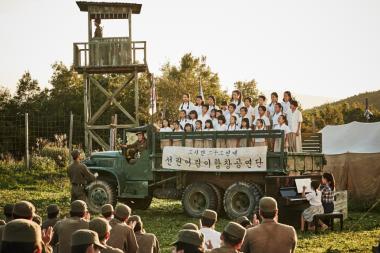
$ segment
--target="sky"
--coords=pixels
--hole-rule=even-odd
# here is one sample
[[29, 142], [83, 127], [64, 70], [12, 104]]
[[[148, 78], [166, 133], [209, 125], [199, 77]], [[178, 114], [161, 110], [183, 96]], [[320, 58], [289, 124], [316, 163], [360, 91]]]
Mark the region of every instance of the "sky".
[[[339, 99], [362, 92], [380, 89], [380, 0], [240, 0], [228, 1], [194, 0], [190, 1], [170, 0], [134, 1], [143, 4], [141, 14], [133, 16], [133, 40], [147, 40], [147, 56], [150, 72], [158, 73], [161, 66], [168, 61], [177, 65], [181, 56], [189, 52], [197, 56], [205, 55], [212, 70], [218, 73], [223, 87], [232, 91], [234, 81], [256, 79], [259, 89], [265, 91], [279, 91], [290, 90], [298, 94]], [[51, 66], [55, 61], [62, 61], [68, 65], [72, 64], [72, 42], [87, 42], [87, 15], [79, 10], [74, 0], [0, 0], [0, 84], [14, 92], [18, 80], [26, 70], [30, 71], [33, 78], [37, 79], [42, 87], [48, 86], [50, 77], [52, 73]], [[125, 22], [104, 22], [104, 36], [127, 36], [128, 27]]]

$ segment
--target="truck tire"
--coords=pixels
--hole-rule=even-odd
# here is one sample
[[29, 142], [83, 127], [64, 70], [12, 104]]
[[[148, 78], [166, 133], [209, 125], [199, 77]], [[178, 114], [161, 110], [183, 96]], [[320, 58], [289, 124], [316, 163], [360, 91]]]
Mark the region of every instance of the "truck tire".
[[252, 184], [244, 182], [237, 182], [228, 187], [224, 195], [224, 199], [223, 203], [226, 214], [228, 215], [230, 219], [235, 219], [241, 216], [245, 216], [249, 217], [257, 210], [260, 198], [262, 197], [262, 192], [259, 186]]
[[137, 210], [135, 209], [142, 210], [146, 210], [149, 208], [153, 198], [153, 196], [151, 195], [143, 199], [128, 199], [120, 200], [120, 201], [129, 206], [132, 210]]
[[192, 217], [196, 218], [200, 218], [205, 209], [217, 210], [217, 197], [213, 188], [209, 184], [205, 183], [194, 183], [187, 186], [183, 193], [182, 198], [182, 205], [184, 210], [188, 215]]
[[114, 206], [116, 205], [117, 200], [117, 196], [116, 189], [112, 184], [107, 181], [103, 180], [97, 180], [88, 185], [87, 201], [88, 207], [90, 212], [95, 213], [100, 213], [101, 211], [101, 207], [105, 204], [110, 204]]
[[215, 211], [219, 214], [220, 214], [224, 211], [223, 208], [223, 199], [222, 190], [217, 186], [213, 184], [209, 184], [213, 189], [216, 196], [217, 201], [217, 205]]

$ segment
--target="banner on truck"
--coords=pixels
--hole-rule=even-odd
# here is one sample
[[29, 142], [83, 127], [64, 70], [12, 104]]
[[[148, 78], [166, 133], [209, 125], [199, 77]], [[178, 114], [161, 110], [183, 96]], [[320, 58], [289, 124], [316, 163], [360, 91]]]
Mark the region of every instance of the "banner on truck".
[[267, 167], [266, 157], [267, 153], [267, 146], [257, 147], [231, 148], [196, 148], [172, 146], [166, 146], [163, 151], [162, 162], [162, 167], [168, 169], [195, 171], [229, 172], [228, 171], [238, 172], [255, 171], [265, 171]]

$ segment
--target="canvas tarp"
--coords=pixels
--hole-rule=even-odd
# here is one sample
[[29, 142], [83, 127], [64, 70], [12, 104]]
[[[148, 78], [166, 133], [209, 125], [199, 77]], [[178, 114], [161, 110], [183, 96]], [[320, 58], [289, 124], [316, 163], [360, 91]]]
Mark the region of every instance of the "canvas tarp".
[[327, 162], [324, 170], [328, 172], [332, 172], [336, 180], [337, 190], [348, 190], [350, 198], [361, 201], [380, 199], [380, 122], [376, 123], [365, 123], [353, 122], [349, 124], [336, 126], [328, 126], [321, 130], [322, 134], [323, 149]]

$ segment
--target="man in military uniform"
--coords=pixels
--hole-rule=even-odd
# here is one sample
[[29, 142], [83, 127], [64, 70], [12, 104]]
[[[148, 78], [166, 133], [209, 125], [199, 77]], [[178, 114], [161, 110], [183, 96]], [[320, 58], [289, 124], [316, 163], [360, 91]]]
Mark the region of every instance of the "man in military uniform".
[[199, 228], [196, 224], [192, 223], [187, 223], [183, 225], [182, 228], [183, 229], [193, 230], [198, 231], [199, 229]]
[[203, 247], [204, 243], [204, 238], [203, 234], [199, 231], [186, 229], [182, 229], [184, 230], [180, 230], [176, 241], [171, 245], [175, 247], [175, 251], [172, 252], [193, 253], [201, 253], [205, 252]]
[[74, 232], [71, 237], [71, 251], [68, 252], [75, 253], [100, 253], [100, 250], [104, 249], [105, 247], [101, 244], [99, 240], [98, 235], [96, 232], [86, 229], [81, 229]]
[[237, 223], [233, 222], [229, 222], [225, 227], [221, 235], [222, 245], [224, 245], [219, 248], [214, 249], [209, 253], [239, 253], [240, 251], [241, 246], [246, 233], [246, 229], [244, 227]]
[[84, 201], [80, 200], [76, 200], [71, 203], [70, 212], [70, 218], [67, 218], [60, 221], [54, 226], [54, 230], [53, 237], [51, 243], [52, 246], [58, 245], [58, 252], [70, 252], [71, 242], [71, 235], [76, 231], [82, 229], [88, 229], [89, 225], [89, 217], [88, 212], [87, 205]]
[[159, 253], [160, 251], [159, 243], [156, 236], [154, 234], [150, 233], [146, 233], [143, 227], [143, 223], [140, 216], [136, 215], [132, 215], [128, 220], [128, 223], [131, 227], [133, 223], [134, 225], [134, 230], [137, 242], [139, 248], [137, 252], [140, 253]]
[[114, 248], [106, 244], [110, 236], [110, 232], [111, 228], [107, 220], [103, 218], [96, 218], [92, 220], [91, 220], [89, 224], [89, 229], [97, 233], [99, 237], [100, 242], [105, 248], [101, 250], [101, 253], [123, 253], [123, 251], [119, 249]]
[[77, 150], [73, 150], [71, 154], [73, 159], [73, 163], [68, 167], [68, 175], [72, 186], [71, 189], [71, 202], [75, 201], [76, 200], [81, 200], [86, 201], [87, 198], [85, 188], [88, 183], [93, 182], [96, 178], [98, 173], [92, 174], [84, 164], [80, 163], [80, 152]]
[[122, 145], [122, 148], [126, 148], [126, 157], [128, 161], [128, 162], [132, 163], [136, 162], [136, 155], [138, 152], [142, 152], [143, 150], [147, 149], [147, 140], [146, 140], [143, 132], [138, 132], [136, 134], [138, 138], [133, 144], [127, 145]]
[[113, 219], [114, 213], [114, 209], [112, 205], [110, 204], [106, 204], [101, 207], [101, 213], [102, 215], [108, 222]]
[[58, 206], [56, 204], [52, 204], [48, 206], [46, 210], [47, 212], [47, 219], [41, 224], [42, 229], [46, 229], [49, 227], [54, 227], [59, 220], [59, 215], [60, 211]]
[[0, 251], [3, 253], [12, 253], [19, 252], [28, 253], [43, 252], [43, 244], [41, 230], [39, 226], [34, 222], [30, 220], [22, 219], [16, 219], [11, 221], [5, 225], [1, 245]]
[[242, 252], [249, 253], [255, 252], [256, 253], [291, 253], [295, 251], [297, 240], [297, 235], [295, 229], [291, 226], [285, 225], [277, 222], [278, 218], [278, 211], [276, 199], [269, 197], [263, 197], [259, 203], [259, 213], [263, 220], [262, 223], [252, 228], [248, 228], [241, 250]]
[[122, 250], [129, 253], [137, 253], [138, 247], [134, 231], [131, 227], [127, 225], [126, 221], [127, 221], [131, 213], [131, 209], [126, 205], [122, 204], [118, 204], [115, 209], [114, 217], [109, 223], [112, 228], [110, 233], [110, 237], [108, 241], [108, 245]]

